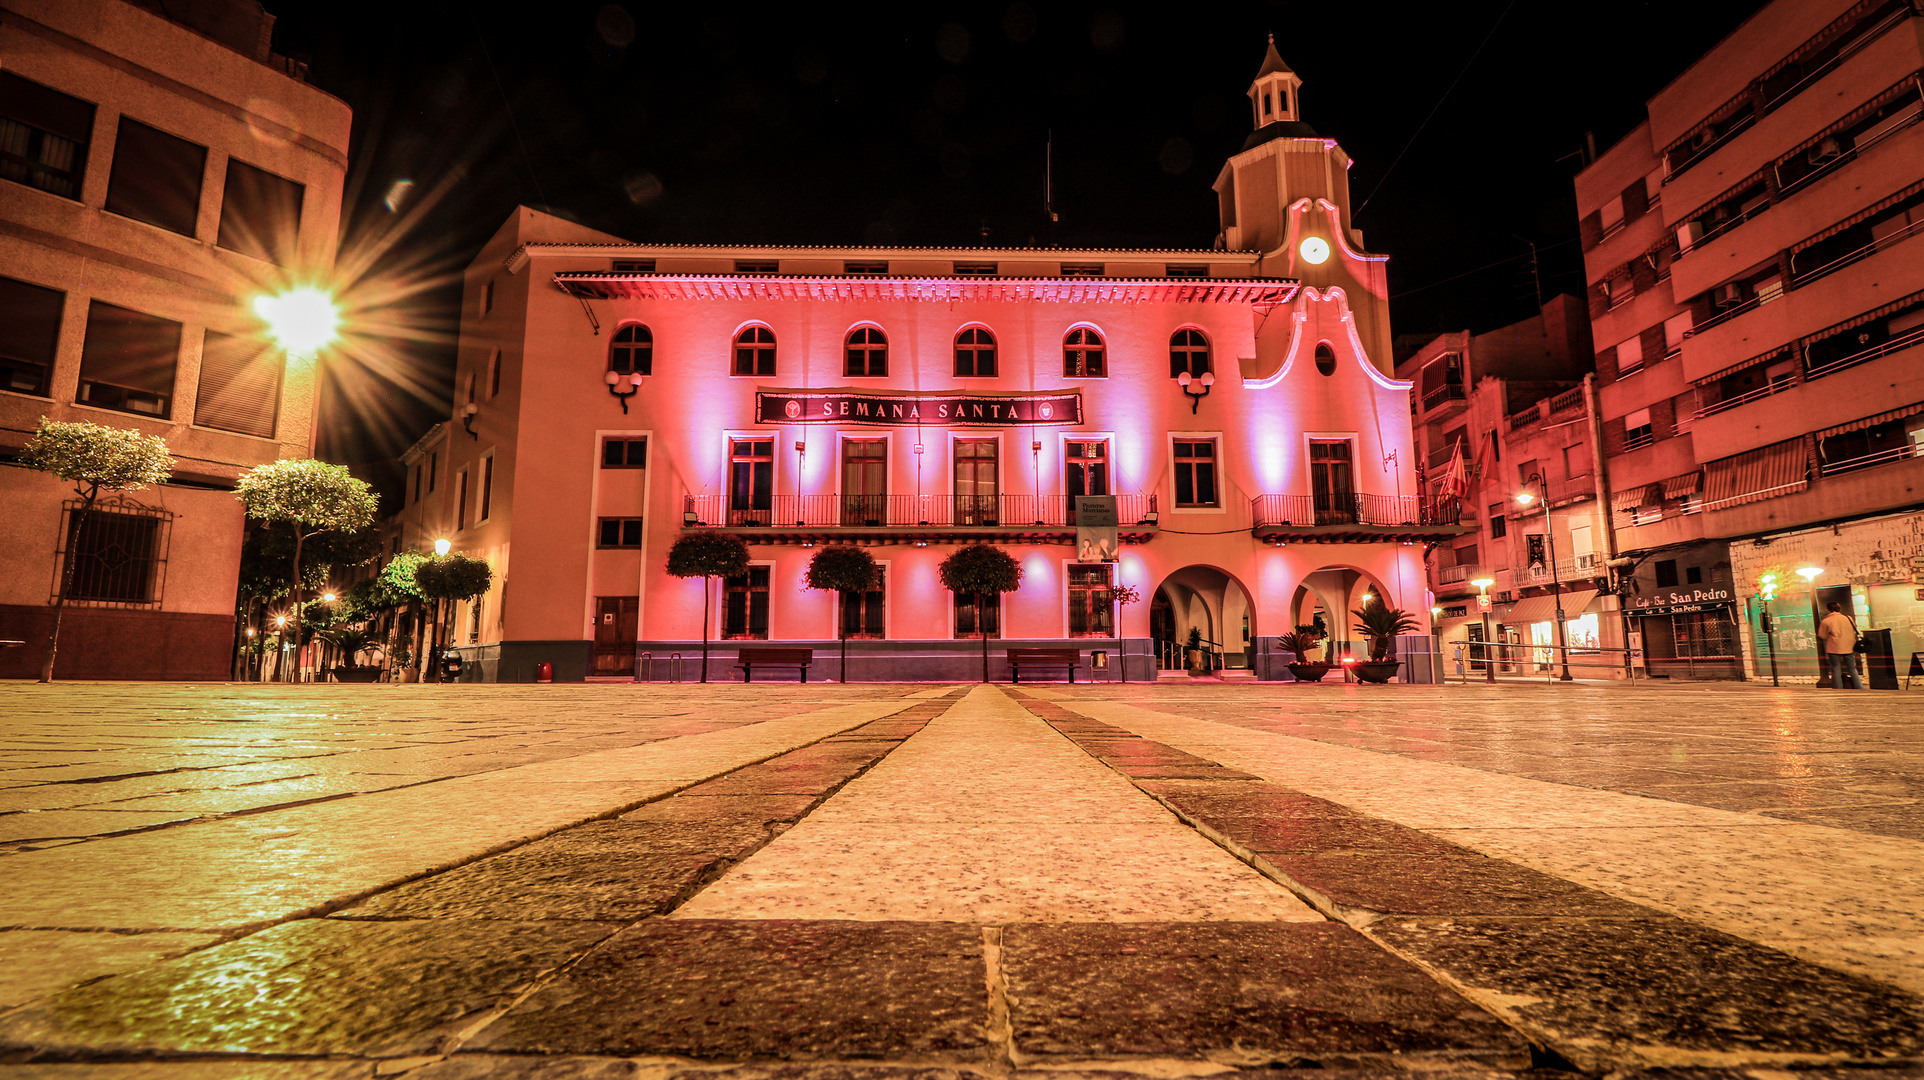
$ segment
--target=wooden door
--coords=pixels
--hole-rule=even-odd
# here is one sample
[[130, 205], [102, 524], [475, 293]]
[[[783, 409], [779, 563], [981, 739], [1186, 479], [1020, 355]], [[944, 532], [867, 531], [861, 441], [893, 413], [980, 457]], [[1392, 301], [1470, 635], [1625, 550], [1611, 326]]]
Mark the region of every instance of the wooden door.
[[638, 632], [639, 596], [598, 596], [595, 626], [594, 675], [630, 675], [634, 672], [635, 648]]
[[998, 524], [999, 519], [997, 500], [997, 442], [991, 439], [980, 440], [967, 439], [954, 441], [954, 488], [955, 510], [953, 521], [956, 525], [982, 526]]

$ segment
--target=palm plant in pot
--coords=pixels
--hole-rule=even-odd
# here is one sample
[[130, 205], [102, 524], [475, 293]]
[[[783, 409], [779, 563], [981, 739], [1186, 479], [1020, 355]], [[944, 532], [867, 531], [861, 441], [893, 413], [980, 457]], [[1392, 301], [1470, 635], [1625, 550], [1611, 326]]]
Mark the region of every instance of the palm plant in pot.
[[1332, 665], [1324, 661], [1308, 659], [1308, 654], [1321, 647], [1323, 638], [1314, 625], [1297, 626], [1294, 631], [1280, 636], [1278, 640], [1278, 648], [1296, 655], [1296, 661], [1287, 664], [1288, 669], [1298, 681], [1318, 682], [1328, 673]]
[[345, 662], [334, 666], [332, 672], [336, 680], [342, 682], [377, 682], [382, 669], [379, 665], [359, 665], [355, 663], [360, 654], [370, 651], [376, 647], [377, 641], [373, 634], [363, 628], [344, 626], [321, 631], [318, 635], [333, 645]]
[[1369, 660], [1352, 665], [1360, 681], [1383, 683], [1393, 676], [1401, 662], [1395, 659], [1395, 639], [1398, 635], [1414, 631], [1419, 625], [1414, 616], [1403, 609], [1388, 606], [1380, 597], [1371, 597], [1362, 608], [1351, 611], [1357, 620], [1353, 628], [1369, 642]]
[[1210, 674], [1210, 659], [1208, 651], [1202, 647], [1203, 641], [1200, 629], [1192, 626], [1187, 632], [1185, 647], [1187, 669], [1192, 676]]

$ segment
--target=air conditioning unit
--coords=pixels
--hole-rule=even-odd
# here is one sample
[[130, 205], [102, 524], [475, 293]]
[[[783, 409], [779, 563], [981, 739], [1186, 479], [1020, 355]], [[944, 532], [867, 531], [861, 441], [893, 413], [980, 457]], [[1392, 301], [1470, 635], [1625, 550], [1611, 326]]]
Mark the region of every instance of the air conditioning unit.
[[1731, 307], [1742, 303], [1742, 287], [1740, 283], [1730, 283], [1716, 288], [1712, 294], [1712, 303], [1718, 307]]
[[1702, 221], [1692, 220], [1679, 227], [1677, 231], [1677, 240], [1680, 254], [1691, 250], [1695, 243], [1701, 241], [1705, 231]]
[[1729, 203], [1722, 203], [1713, 207], [1700, 219], [1709, 226], [1714, 227], [1728, 222], [1733, 216]]
[[1838, 139], [1834, 137], [1826, 137], [1808, 149], [1806, 153], [1807, 161], [1813, 166], [1821, 166], [1841, 156], [1843, 152], [1841, 145]]

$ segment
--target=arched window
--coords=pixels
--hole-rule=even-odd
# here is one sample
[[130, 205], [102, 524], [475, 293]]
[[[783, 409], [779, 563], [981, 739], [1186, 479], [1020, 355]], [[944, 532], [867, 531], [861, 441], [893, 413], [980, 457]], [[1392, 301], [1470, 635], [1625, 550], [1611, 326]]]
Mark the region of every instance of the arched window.
[[1208, 341], [1198, 329], [1183, 329], [1175, 332], [1170, 340], [1171, 377], [1175, 378], [1186, 372], [1193, 377], [1199, 377], [1211, 370]]
[[887, 375], [887, 344], [885, 335], [879, 328], [863, 327], [852, 331], [847, 339], [845, 375], [852, 377], [881, 377]]
[[646, 376], [652, 375], [652, 333], [647, 326], [635, 322], [619, 326], [611, 340], [609, 360], [609, 370], [618, 374], [640, 374]]
[[775, 338], [771, 330], [761, 326], [751, 326], [743, 330], [736, 338], [733, 374], [739, 376], [773, 376], [776, 372]]
[[1337, 360], [1334, 351], [1327, 342], [1321, 342], [1316, 346], [1314, 356], [1316, 369], [1324, 376], [1330, 376], [1335, 372]]
[[957, 377], [993, 378], [997, 375], [996, 348], [992, 333], [984, 328], [969, 328], [963, 330], [956, 338], [954, 374]]
[[1102, 338], [1096, 330], [1089, 328], [1077, 328], [1070, 331], [1064, 342], [1064, 355], [1063, 374], [1065, 378], [1106, 378], [1105, 350]]

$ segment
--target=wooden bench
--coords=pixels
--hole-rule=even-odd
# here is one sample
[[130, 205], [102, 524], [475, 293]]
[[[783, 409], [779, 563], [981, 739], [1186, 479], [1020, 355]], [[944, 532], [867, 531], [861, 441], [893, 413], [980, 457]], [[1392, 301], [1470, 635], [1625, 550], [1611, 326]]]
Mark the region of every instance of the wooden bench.
[[739, 650], [737, 664], [744, 671], [744, 683], [752, 682], [752, 669], [756, 666], [797, 669], [800, 675], [800, 681], [806, 683], [807, 670], [812, 662], [813, 650], [804, 648], [745, 648]]
[[1067, 669], [1069, 683], [1073, 684], [1080, 661], [1080, 655], [1078, 649], [1044, 648], [1013, 648], [1005, 650], [1012, 675], [1012, 683], [1019, 683], [1021, 670], [1024, 666], [1035, 667], [1058, 667]]

